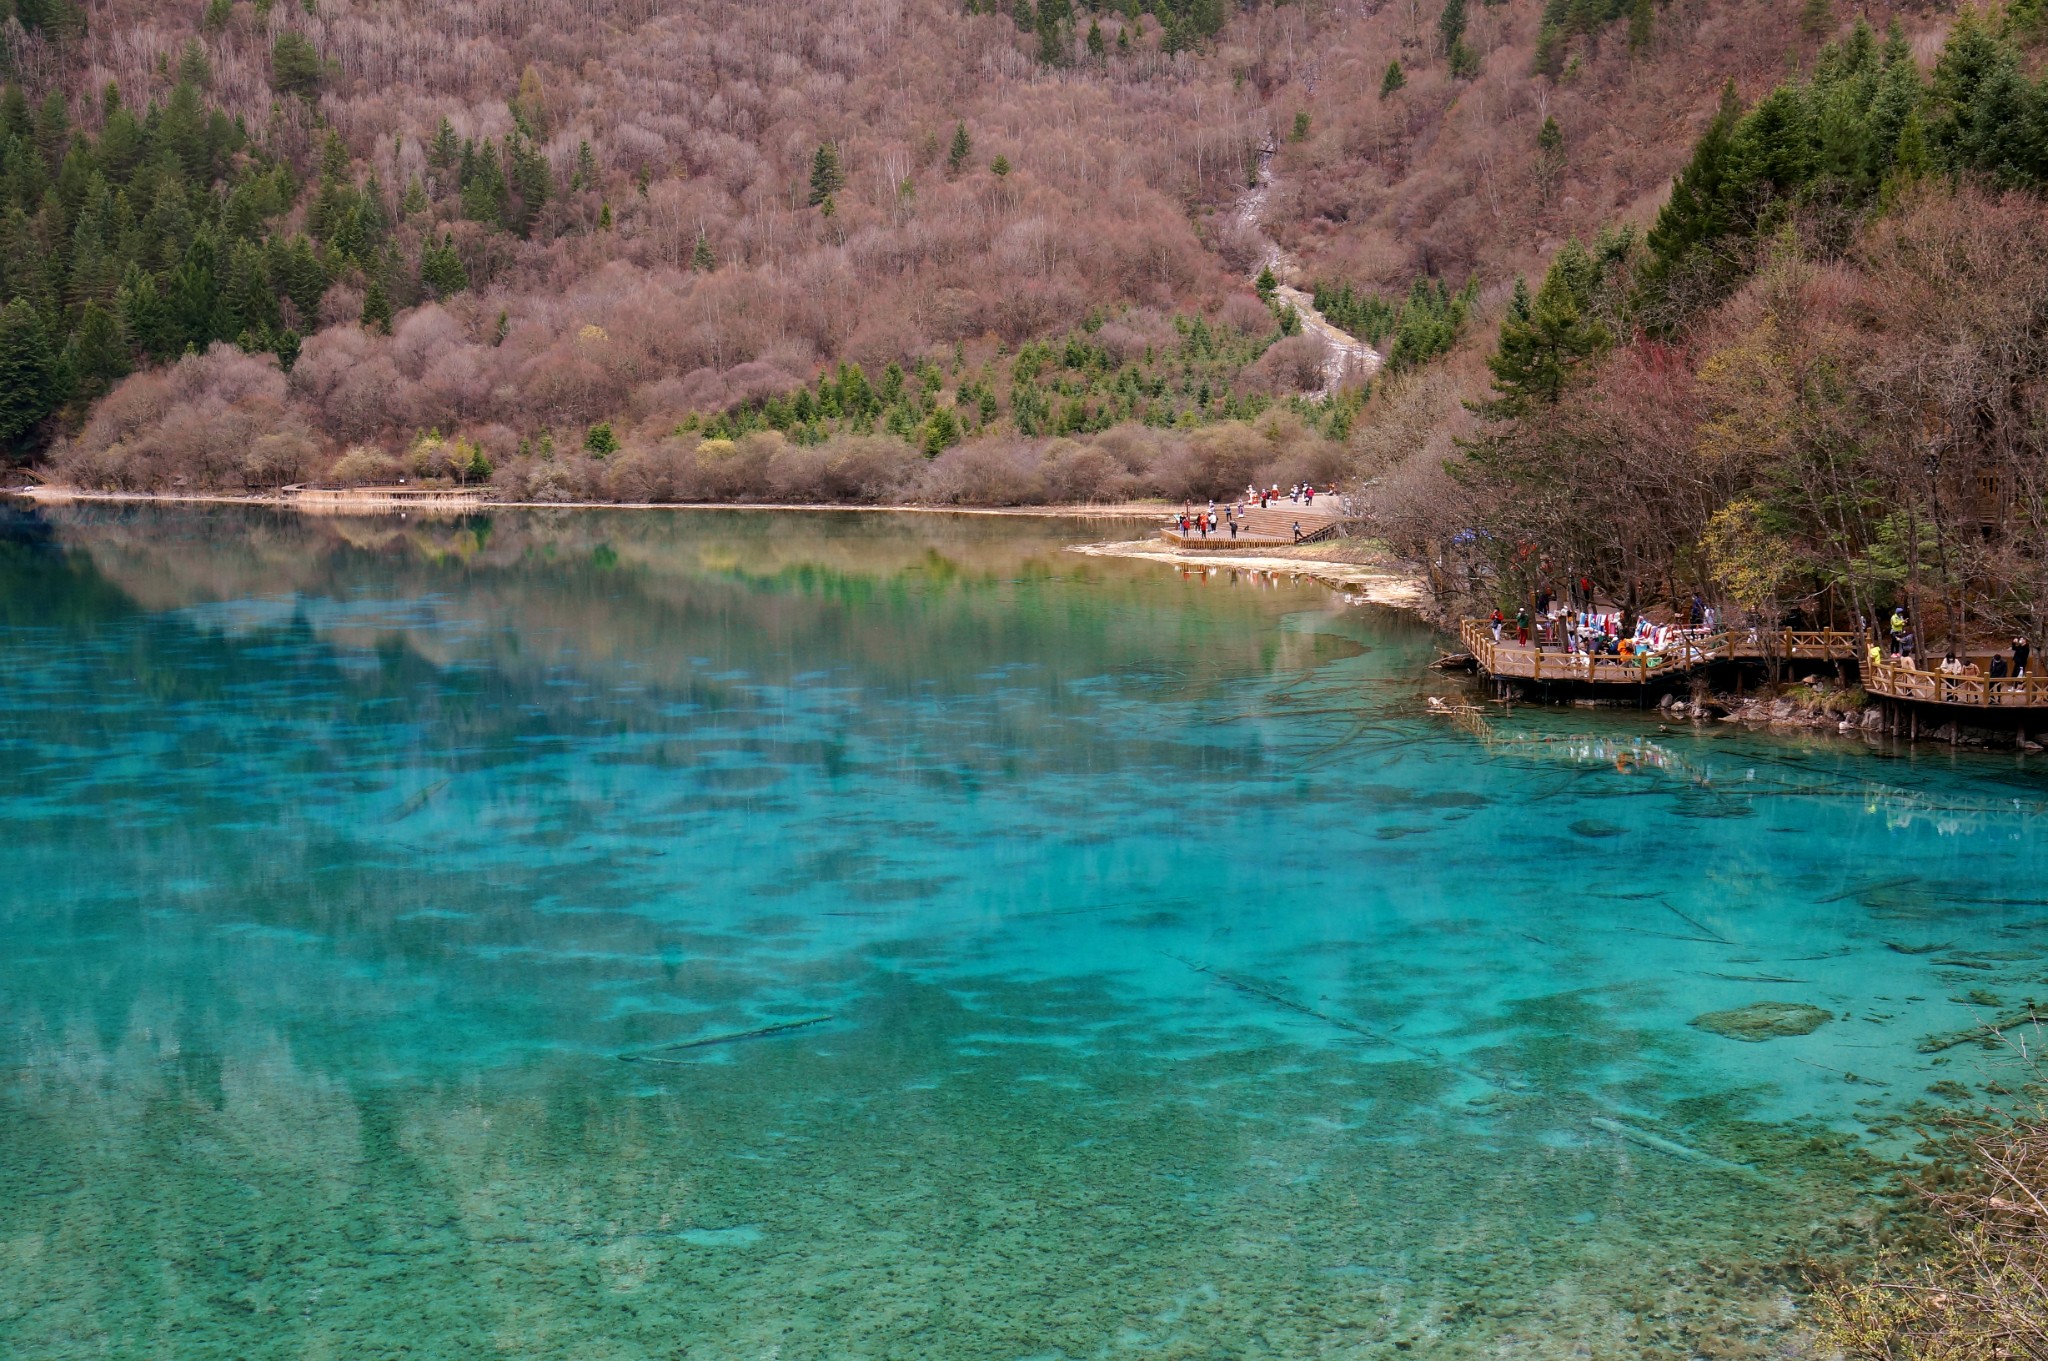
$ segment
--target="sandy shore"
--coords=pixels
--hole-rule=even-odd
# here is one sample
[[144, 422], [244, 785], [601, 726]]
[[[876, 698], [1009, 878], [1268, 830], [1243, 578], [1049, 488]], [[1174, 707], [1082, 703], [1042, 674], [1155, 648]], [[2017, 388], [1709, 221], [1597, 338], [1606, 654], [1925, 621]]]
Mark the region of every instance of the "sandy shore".
[[1276, 549], [1264, 553], [1236, 552], [1206, 553], [1175, 548], [1156, 539], [1073, 546], [1069, 551], [1092, 556], [1117, 557], [1207, 568], [1223, 568], [1306, 577], [1369, 603], [1426, 614], [1430, 598], [1420, 575], [1398, 563], [1353, 563], [1329, 556], [1335, 545], [1314, 545], [1298, 549]]

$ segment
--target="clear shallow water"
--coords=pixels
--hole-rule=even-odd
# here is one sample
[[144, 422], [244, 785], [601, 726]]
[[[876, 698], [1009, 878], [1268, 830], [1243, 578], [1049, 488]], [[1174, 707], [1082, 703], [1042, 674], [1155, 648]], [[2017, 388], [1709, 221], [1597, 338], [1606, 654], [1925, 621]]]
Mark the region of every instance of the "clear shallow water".
[[[1098, 527], [966, 517], [567, 513], [428, 523], [80, 509], [10, 517], [0, 538], [0, 836], [0, 1355], [31, 1357], [1155, 1357], [1764, 1355], [1792, 1335], [1788, 1263], [1855, 1237], [1865, 1176], [1910, 1145], [1901, 1122], [2006, 1073], [1982, 1047], [1918, 1048], [2044, 990], [2043, 781], [2020, 763], [1657, 729], [1640, 715], [1526, 710], [1481, 728], [1421, 717], [1429, 633], [1314, 588], [1061, 554]], [[1811, 1034], [1744, 1044], [1688, 1025], [1693, 1016], [1765, 1000], [1821, 1006], [1834, 1018]], [[821, 1017], [819, 1024], [695, 1050], [661, 1046]]]

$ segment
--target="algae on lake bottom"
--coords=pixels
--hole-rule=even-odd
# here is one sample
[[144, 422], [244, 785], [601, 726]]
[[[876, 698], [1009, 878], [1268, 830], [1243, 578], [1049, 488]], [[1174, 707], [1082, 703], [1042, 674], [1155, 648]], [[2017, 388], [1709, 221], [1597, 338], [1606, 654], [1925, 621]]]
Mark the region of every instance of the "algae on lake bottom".
[[1759, 1042], [1767, 1039], [1810, 1034], [1832, 1019], [1832, 1012], [1808, 1004], [1766, 1001], [1739, 1008], [1700, 1014], [1689, 1023], [1693, 1026], [1728, 1038], [1749, 1042]]

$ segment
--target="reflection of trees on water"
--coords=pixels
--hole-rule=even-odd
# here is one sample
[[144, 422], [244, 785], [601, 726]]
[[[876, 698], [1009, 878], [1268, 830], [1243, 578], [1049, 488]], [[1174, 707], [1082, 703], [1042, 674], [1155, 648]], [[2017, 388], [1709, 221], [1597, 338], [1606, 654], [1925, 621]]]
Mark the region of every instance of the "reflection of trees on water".
[[[2048, 802], [2032, 786], [2017, 794], [1982, 794], [1949, 789], [1923, 790], [1863, 779], [1847, 769], [1827, 778], [1804, 778], [1804, 769], [1764, 750], [1712, 751], [1703, 759], [1685, 755], [1675, 745], [1637, 734], [1505, 732], [1493, 723], [1459, 723], [1494, 755], [1541, 765], [1565, 764], [1584, 769], [1608, 768], [1622, 775], [1654, 775], [1731, 804], [1753, 804], [1776, 799], [1823, 799], [1857, 806], [1895, 831], [1918, 826], [1946, 835], [2023, 831], [2048, 814]], [[1574, 788], [1574, 798], [1617, 798], [1652, 790]], [[1850, 762], [1867, 759], [1862, 750], [1841, 753]]]
[[[223, 910], [264, 927], [234, 942], [236, 959], [277, 961], [238, 982], [252, 1014], [276, 1005], [351, 1019], [371, 1047], [443, 969], [470, 977], [523, 978], [534, 902], [574, 903], [589, 959], [548, 961], [536, 996], [464, 998], [470, 1016], [583, 1006], [580, 992], [616, 976], [616, 955], [687, 959], [691, 993], [713, 1003], [751, 995], [760, 980], [745, 967], [704, 962], [747, 954], [717, 930], [656, 926], [637, 910], [659, 886], [716, 879], [716, 870], [661, 858], [678, 845], [714, 853], [799, 826], [819, 844], [798, 878], [871, 897], [916, 890], [919, 875], [860, 852], [904, 833], [891, 800], [944, 807], [1043, 776], [1086, 776], [1092, 785], [1032, 784], [1021, 804], [1037, 817], [1093, 824], [1103, 790], [1134, 801], [1176, 784], [1257, 775], [1267, 758], [1258, 740], [1212, 741], [1189, 716], [1214, 694], [1347, 655], [1326, 636], [1280, 628], [1280, 613], [1321, 593], [1210, 590], [1190, 609], [1187, 585], [1156, 568], [1065, 556], [1043, 522], [933, 516], [514, 514], [427, 521], [312, 519], [282, 513], [84, 508], [49, 513], [0, 546], [8, 629], [0, 649], [20, 702], [0, 717], [0, 738], [23, 758], [0, 764], [0, 805], [37, 814], [16, 856], [88, 927], [141, 932], [164, 952], [206, 955]], [[94, 998], [113, 1036], [147, 973], [146, 955], [115, 965], [56, 961], [66, 1011]], [[375, 987], [333, 971], [294, 978], [293, 957], [308, 942], [379, 969]], [[5, 918], [24, 930], [51, 902], [0, 888]], [[271, 976], [291, 980], [292, 1005], [263, 989]], [[588, 1016], [563, 1012], [564, 1034], [585, 1028]], [[934, 825], [916, 835], [942, 848], [949, 833]], [[760, 844], [751, 854], [780, 864], [782, 847]]]
[[[282, 513], [85, 508], [49, 512], [70, 562], [80, 557], [144, 611], [283, 594], [343, 601], [358, 593], [423, 600], [437, 618], [465, 622], [455, 644], [436, 629], [391, 630], [309, 612], [320, 638], [347, 647], [403, 646], [437, 665], [483, 663], [511, 675], [560, 664], [582, 673], [629, 658], [643, 684], [683, 683], [705, 670], [745, 669], [755, 683], [780, 683], [827, 657], [859, 683], [897, 686], [938, 682], [968, 689], [994, 658], [1029, 655], [1047, 678], [1093, 677], [1170, 660], [1192, 680], [1233, 679], [1275, 662], [1272, 598], [1252, 591], [1204, 591], [1200, 612], [1183, 611], [1187, 587], [1156, 570], [1064, 554], [1044, 521], [988, 517], [844, 514], [508, 512], [440, 520], [313, 518]], [[1065, 525], [1074, 542], [1100, 533], [1099, 525]]]

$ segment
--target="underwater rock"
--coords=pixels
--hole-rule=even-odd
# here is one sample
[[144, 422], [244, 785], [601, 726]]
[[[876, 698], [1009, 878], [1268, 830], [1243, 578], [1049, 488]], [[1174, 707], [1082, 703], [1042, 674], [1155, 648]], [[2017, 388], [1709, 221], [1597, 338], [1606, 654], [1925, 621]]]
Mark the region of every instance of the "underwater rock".
[[1582, 819], [1569, 824], [1569, 830], [1579, 836], [1591, 838], [1603, 838], [1621, 835], [1626, 829], [1614, 823], [1598, 819]]
[[1748, 1042], [1759, 1042], [1767, 1039], [1810, 1034], [1833, 1017], [1830, 1011], [1807, 1004], [1767, 1001], [1735, 1009], [1700, 1014], [1691, 1020], [1690, 1025], [1733, 1039]]

